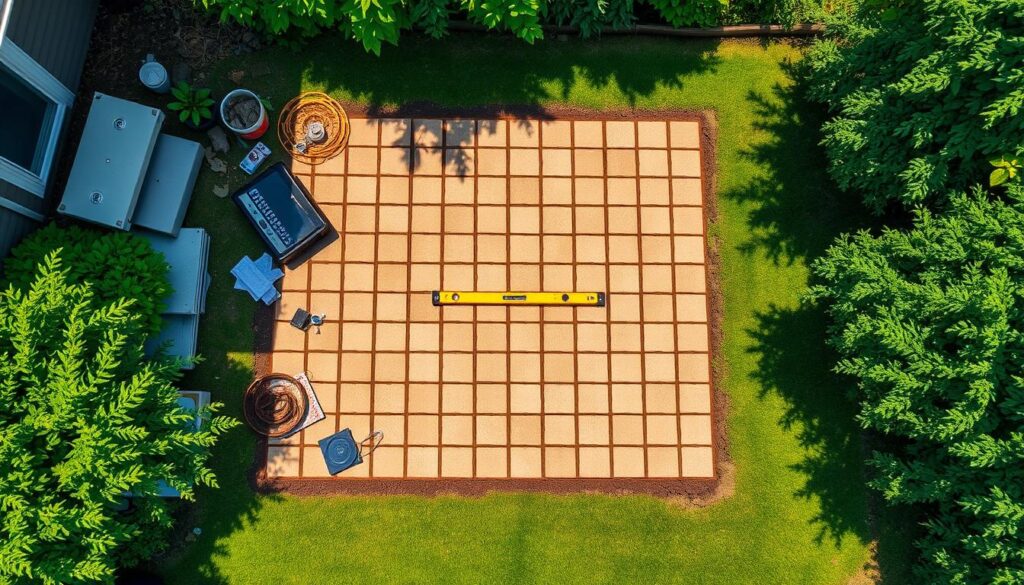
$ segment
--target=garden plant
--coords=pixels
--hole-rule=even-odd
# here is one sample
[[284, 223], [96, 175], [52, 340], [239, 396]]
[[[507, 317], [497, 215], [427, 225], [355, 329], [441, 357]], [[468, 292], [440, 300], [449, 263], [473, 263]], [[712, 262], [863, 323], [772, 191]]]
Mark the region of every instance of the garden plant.
[[75, 226], [64, 228], [53, 222], [26, 237], [4, 262], [4, 286], [8, 284], [26, 292], [36, 279], [39, 267], [51, 253], [59, 251], [69, 282], [73, 284], [89, 283], [93, 294], [99, 302], [111, 302], [124, 298], [133, 299], [132, 311], [138, 316], [147, 336], [159, 331], [161, 323], [160, 314], [171, 291], [167, 278], [168, 266], [162, 254], [153, 250], [148, 241], [131, 233], [121, 232], [106, 232], [91, 228]]
[[1017, 529], [1024, 512], [1024, 464], [1024, 382], [1019, 373], [1024, 354], [1024, 216], [1018, 198], [1024, 194], [1015, 186], [1013, 204], [990, 200], [980, 188], [969, 194], [951, 194], [947, 212], [940, 214], [919, 210], [912, 230], [887, 229], [877, 238], [865, 232], [842, 238], [814, 268], [824, 283], [812, 289], [812, 297], [828, 303], [835, 323], [830, 338], [842, 357], [836, 369], [859, 380], [860, 423], [899, 447], [878, 449], [870, 460], [877, 473], [872, 483], [890, 502], [919, 505], [926, 531], [918, 543], [923, 557], [917, 576], [926, 583], [1019, 583], [1024, 577], [1024, 535]]
[[[216, 403], [198, 413], [180, 408], [175, 385], [179, 363], [145, 359], [142, 348], [148, 325], [136, 313], [132, 296], [106, 302], [94, 293], [89, 283], [73, 283], [57, 252], [46, 257], [31, 285], [25, 290], [10, 287], [0, 295], [0, 584], [67, 584], [112, 582], [116, 569], [148, 558], [165, 547], [173, 516], [170, 501], [156, 496], [160, 480], [180, 492], [182, 499], [193, 499], [196, 486], [218, 485], [207, 463], [216, 439], [235, 424], [235, 420], [215, 415]], [[196, 431], [196, 415], [204, 420]]]
[[200, 128], [213, 120], [213, 113], [211, 109], [215, 105], [215, 100], [211, 98], [211, 90], [207, 88], [199, 88], [195, 87], [183, 81], [170, 89], [174, 98], [167, 106], [172, 112], [176, 112], [179, 120], [193, 128]]
[[804, 62], [810, 70], [811, 93], [835, 114], [824, 126], [824, 143], [832, 163], [832, 175], [840, 185], [862, 196], [869, 208], [881, 213], [890, 202], [909, 208], [919, 203], [941, 203], [947, 194], [984, 181], [992, 169], [988, 161], [1024, 155], [1024, 40], [1024, 3], [1019, 0], [914, 0], [909, 2], [867, 1], [852, 16], [837, 12], [828, 29], [828, 38], [816, 44]]
[[488, 0], [483, 2], [439, 0], [378, 0], [373, 2], [350, 0], [286, 0], [275, 2], [260, 0], [194, 0], [206, 9], [217, 11], [223, 20], [231, 20], [270, 35], [313, 36], [325, 31], [336, 30], [361, 43], [366, 50], [379, 54], [384, 43], [396, 45], [402, 30], [419, 29], [436, 38], [444, 37], [453, 16], [482, 26], [489, 30], [508, 31], [529, 44], [544, 38], [543, 24], [575, 26], [584, 38], [596, 36], [604, 29], [622, 29], [632, 26], [641, 12], [657, 14], [658, 22], [675, 27], [706, 27], [743, 22], [779, 22], [788, 24], [816, 20], [830, 10], [844, 10], [849, 1], [829, 3], [817, 0], [642, 0]]
[[[808, 297], [826, 306], [833, 320], [830, 340], [841, 356], [836, 370], [857, 380], [860, 424], [875, 436], [871, 483], [891, 503], [911, 505], [923, 527], [916, 570], [918, 583], [1024, 583], [1024, 544], [1019, 527], [1024, 514], [1021, 467], [1024, 450], [1024, 399], [1019, 372], [1022, 359], [1024, 266], [1021, 262], [1024, 221], [1019, 165], [1024, 149], [1024, 50], [1024, 2], [1017, 0], [917, 0], [909, 2], [865, 1], [851, 18], [838, 19], [806, 59], [813, 97], [828, 105], [833, 116], [822, 126], [833, 178], [892, 226], [875, 236], [866, 231], [843, 237], [813, 267], [819, 282]], [[913, 210], [913, 227], [902, 230], [909, 209]]]

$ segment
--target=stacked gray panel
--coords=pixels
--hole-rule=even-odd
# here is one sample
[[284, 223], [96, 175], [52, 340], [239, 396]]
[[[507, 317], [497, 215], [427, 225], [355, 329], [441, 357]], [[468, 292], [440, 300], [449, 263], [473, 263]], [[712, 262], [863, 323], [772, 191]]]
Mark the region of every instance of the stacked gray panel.
[[160, 134], [155, 147], [132, 221], [136, 226], [171, 235], [176, 237], [180, 229], [191, 198], [203, 156], [202, 148], [199, 143], [165, 134]]
[[206, 295], [211, 281], [207, 270], [210, 238], [203, 228], [182, 228], [177, 237], [157, 234], [142, 234], [151, 244], [153, 248], [163, 254], [170, 268], [168, 276], [173, 291], [165, 300], [165, 307], [162, 317], [165, 324], [159, 334], [147, 342], [146, 348], [151, 354], [165, 344], [167, 355], [188, 360], [197, 354], [199, 318], [205, 311]]

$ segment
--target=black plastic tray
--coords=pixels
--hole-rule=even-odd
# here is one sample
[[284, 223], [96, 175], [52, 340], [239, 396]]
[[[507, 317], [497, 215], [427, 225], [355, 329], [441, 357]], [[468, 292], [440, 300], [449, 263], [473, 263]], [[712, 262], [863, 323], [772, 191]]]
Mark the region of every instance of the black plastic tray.
[[260, 235], [272, 256], [282, 263], [290, 261], [313, 244], [328, 231], [329, 223], [306, 189], [297, 181], [283, 163], [277, 162], [233, 194], [232, 198]]

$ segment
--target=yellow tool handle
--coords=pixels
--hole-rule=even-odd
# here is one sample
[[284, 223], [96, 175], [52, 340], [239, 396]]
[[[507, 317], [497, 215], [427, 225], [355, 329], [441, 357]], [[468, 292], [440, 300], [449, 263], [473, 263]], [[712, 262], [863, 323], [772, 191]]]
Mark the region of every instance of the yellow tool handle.
[[601, 307], [605, 306], [605, 294], [600, 292], [485, 292], [463, 291], [433, 291], [432, 298], [434, 306], [453, 305], [533, 305], [594, 306]]

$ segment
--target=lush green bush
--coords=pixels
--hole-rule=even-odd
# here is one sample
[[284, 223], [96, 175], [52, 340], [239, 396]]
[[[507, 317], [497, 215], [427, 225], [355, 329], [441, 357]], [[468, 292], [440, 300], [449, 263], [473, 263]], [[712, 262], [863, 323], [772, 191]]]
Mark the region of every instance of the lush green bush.
[[921, 505], [926, 513], [926, 533], [919, 545], [924, 559], [918, 570], [919, 583], [1024, 583], [1024, 392], [1024, 210], [1020, 203], [1024, 189], [1011, 187], [1012, 204], [989, 200], [980, 189], [969, 195], [952, 195], [946, 214], [919, 211], [912, 231], [885, 230], [878, 238], [865, 233], [841, 238], [813, 268], [824, 283], [813, 288], [812, 297], [828, 302], [834, 322], [830, 339], [842, 356], [836, 370], [856, 378], [860, 396], [860, 424], [883, 435], [894, 448], [875, 453], [871, 460], [878, 475], [873, 483], [889, 501]]
[[[0, 584], [112, 582], [115, 568], [152, 555], [163, 546], [171, 519], [167, 501], [155, 496], [159, 480], [179, 490], [183, 498], [193, 499], [194, 485], [217, 485], [206, 463], [216, 438], [236, 423], [228, 419], [212, 416], [213, 407], [198, 414], [206, 420], [199, 432], [194, 431], [196, 413], [179, 408], [173, 382], [177, 364], [145, 360], [142, 351], [145, 327], [128, 299], [102, 303], [87, 284], [71, 284], [69, 271], [61, 270], [57, 254], [48, 258], [32, 285], [23, 291], [12, 287], [0, 294]], [[134, 508], [118, 512], [118, 505], [130, 490]]]
[[667, 23], [675, 27], [690, 26], [698, 26], [707, 27], [717, 24], [721, 15], [729, 5], [729, 0], [647, 0]]
[[161, 253], [154, 251], [146, 240], [126, 232], [107, 232], [74, 226], [64, 229], [52, 223], [30, 235], [11, 252], [11, 256], [4, 261], [6, 282], [25, 291], [34, 281], [40, 264], [52, 253], [59, 250], [70, 282], [74, 284], [89, 282], [97, 299], [103, 303], [126, 298], [134, 299], [133, 310], [139, 315], [148, 335], [159, 331], [164, 300], [172, 292], [167, 277], [168, 267]]
[[[494, 30], [508, 31], [530, 43], [543, 38], [542, 24], [570, 25], [578, 27], [584, 38], [598, 35], [602, 28], [622, 29], [631, 26], [635, 19], [636, 3], [632, 0], [377, 0], [193, 0], [206, 9], [219, 12], [222, 21], [233, 21], [270, 35], [313, 36], [325, 30], [339, 29], [378, 55], [384, 43], [396, 44], [401, 31], [418, 27], [436, 38], [444, 35], [452, 14]], [[826, 3], [822, 0], [739, 0], [730, 5], [730, 0], [644, 0], [666, 23], [676, 26], [712, 26], [747, 21], [769, 21], [789, 24], [803, 20], [819, 18]], [[839, 0], [827, 4], [842, 7], [854, 0]]]
[[556, 25], [579, 27], [581, 36], [585, 38], [598, 36], [602, 28], [623, 29], [632, 25], [634, 18], [634, 0], [552, 0], [548, 5], [549, 17]]
[[1019, 0], [867, 0], [851, 18], [840, 18], [830, 24], [828, 37], [818, 42], [805, 61], [811, 69], [812, 95], [829, 106], [834, 116], [824, 127], [824, 140], [831, 162], [831, 172], [841, 186], [859, 192], [873, 210], [882, 211], [891, 200], [910, 205], [942, 199], [945, 193], [986, 181], [992, 169], [988, 161], [996, 156], [1024, 154], [1024, 3]]

